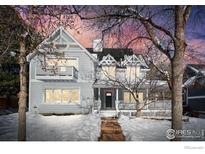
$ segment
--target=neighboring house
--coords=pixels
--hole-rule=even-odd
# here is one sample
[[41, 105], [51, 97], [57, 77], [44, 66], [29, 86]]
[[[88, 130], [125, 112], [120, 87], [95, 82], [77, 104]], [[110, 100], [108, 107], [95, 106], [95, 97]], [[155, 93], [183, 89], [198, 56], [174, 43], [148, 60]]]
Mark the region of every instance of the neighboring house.
[[[149, 88], [146, 84], [146, 73], [149, 69], [142, 56], [134, 54], [131, 49], [107, 48], [103, 48], [101, 40], [93, 40], [93, 48], [85, 48], [79, 43], [67, 32], [61, 27], [60, 27], [38, 46], [38, 51], [31, 54], [26, 58], [30, 61], [29, 82], [29, 111], [40, 113], [69, 114], [77, 114], [81, 113], [83, 114], [91, 112], [109, 113], [115, 115], [120, 112], [132, 114], [131, 113], [136, 112], [136, 102], [128, 91], [120, 85], [120, 82], [129, 84], [130, 85], [135, 85], [139, 82], [136, 95], [140, 103], [145, 102], [144, 99], [149, 93]], [[50, 46], [55, 47], [53, 50]]]
[[183, 101], [184, 113], [188, 112], [193, 114], [196, 113], [205, 113], [205, 65], [193, 64], [188, 64], [185, 69], [184, 77], [183, 92]]

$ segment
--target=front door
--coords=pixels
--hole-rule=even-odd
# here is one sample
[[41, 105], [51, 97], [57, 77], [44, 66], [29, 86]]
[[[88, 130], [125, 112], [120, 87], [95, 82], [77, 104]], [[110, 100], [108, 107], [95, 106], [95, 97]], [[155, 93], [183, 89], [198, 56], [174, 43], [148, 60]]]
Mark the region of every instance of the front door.
[[111, 110], [112, 106], [112, 92], [106, 92], [105, 102], [105, 106], [106, 108], [110, 108]]

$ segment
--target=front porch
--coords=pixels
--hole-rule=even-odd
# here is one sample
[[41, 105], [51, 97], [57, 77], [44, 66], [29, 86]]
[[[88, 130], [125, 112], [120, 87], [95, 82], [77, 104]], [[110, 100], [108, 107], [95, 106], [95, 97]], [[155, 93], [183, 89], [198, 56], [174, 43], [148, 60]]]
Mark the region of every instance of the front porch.
[[94, 104], [94, 110], [102, 111], [103, 112], [107, 111], [114, 112], [112, 111], [116, 111], [120, 110], [118, 108], [118, 106], [121, 98], [122, 101], [122, 95], [123, 94], [119, 95], [119, 90], [121, 94], [122, 92], [122, 90], [118, 88], [110, 87], [108, 87], [104, 88], [106, 87], [101, 88], [103, 87], [97, 87], [99, 88], [94, 88], [94, 99], [95, 97]]
[[117, 87], [97, 87], [99, 88], [94, 88], [94, 94], [95, 98], [94, 103], [94, 112], [95, 112], [99, 113], [101, 117], [118, 117], [120, 113], [127, 114], [125, 115], [131, 116], [135, 114], [136, 112], [137, 105], [136, 102], [126, 102], [123, 97], [124, 97], [123, 95], [124, 89]]
[[[95, 113], [99, 113], [101, 117], [117, 117], [121, 114], [127, 116], [136, 116], [137, 114], [137, 107], [141, 107], [144, 106], [140, 113], [141, 117], [149, 114], [149, 116], [154, 115], [152, 116], [158, 115], [165, 116], [169, 116], [170, 112], [166, 112], [171, 110], [171, 106], [170, 101], [163, 98], [159, 100], [149, 100], [149, 93], [150, 93], [148, 88], [140, 89], [138, 94], [137, 92], [139, 103], [136, 103], [131, 96], [132, 95], [127, 95], [129, 92], [122, 88], [118, 86], [113, 86], [113, 87], [106, 85], [107, 86], [103, 85], [99, 86], [95, 87], [94, 88], [94, 108], [93, 108]], [[162, 96], [164, 96], [164, 90], [163, 92]], [[147, 102], [147, 105], [143, 105], [146, 104]]]

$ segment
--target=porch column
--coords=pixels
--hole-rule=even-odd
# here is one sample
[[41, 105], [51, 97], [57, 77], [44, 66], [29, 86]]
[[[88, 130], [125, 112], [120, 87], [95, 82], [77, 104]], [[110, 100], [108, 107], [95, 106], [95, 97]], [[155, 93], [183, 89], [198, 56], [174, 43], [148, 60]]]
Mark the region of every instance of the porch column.
[[[147, 104], [149, 100], [149, 90], [150, 89], [146, 88], [146, 102]], [[148, 109], [148, 104], [146, 105], [146, 109]]]
[[100, 112], [101, 108], [101, 104], [100, 93], [100, 89], [102, 88], [98, 88], [98, 102], [97, 100], [98, 104], [98, 112]]
[[117, 87], [116, 90], [116, 99], [115, 104], [117, 113], [119, 110], [118, 106], [119, 104], [119, 91]]
[[163, 105], [164, 109], [166, 109], [165, 98], [164, 94], [165, 95], [163, 90], [162, 94], [163, 100]]
[[118, 88], [116, 90], [116, 101], [120, 100], [119, 99]]
[[100, 101], [100, 88], [98, 88], [98, 101]]

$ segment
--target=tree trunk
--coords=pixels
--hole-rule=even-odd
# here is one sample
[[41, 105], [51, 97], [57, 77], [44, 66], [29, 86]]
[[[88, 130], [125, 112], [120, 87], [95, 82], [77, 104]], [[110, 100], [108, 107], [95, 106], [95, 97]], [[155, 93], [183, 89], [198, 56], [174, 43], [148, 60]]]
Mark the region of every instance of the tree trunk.
[[[173, 59], [171, 60], [172, 72], [172, 129], [176, 130], [174, 131], [181, 130], [182, 128], [182, 114], [183, 110], [182, 105], [182, 94], [183, 74], [184, 72], [183, 67], [183, 60], [185, 49], [184, 30], [184, 20], [182, 11], [183, 11], [181, 7], [180, 6], [176, 6], [175, 15], [175, 35], [176, 39], [175, 44], [175, 53]], [[176, 134], [176, 135], [174, 139], [178, 141], [181, 140], [180, 136]]]
[[[182, 89], [183, 69], [183, 57], [181, 61], [175, 60], [172, 61], [172, 79], [173, 77], [172, 84], [172, 129], [177, 130], [181, 130], [182, 128], [182, 110], [183, 112], [182, 103]], [[180, 137], [179, 138], [176, 134], [176, 138], [173, 140], [181, 140]], [[181, 57], [177, 57], [180, 59], [181, 59]]]
[[24, 38], [21, 38], [19, 43], [20, 47], [20, 51], [19, 60], [20, 70], [19, 74], [20, 78], [20, 85], [19, 100], [18, 105], [19, 103], [19, 117], [18, 134], [18, 140], [21, 141], [25, 141], [26, 139], [26, 111], [27, 93], [26, 70], [26, 54]]

